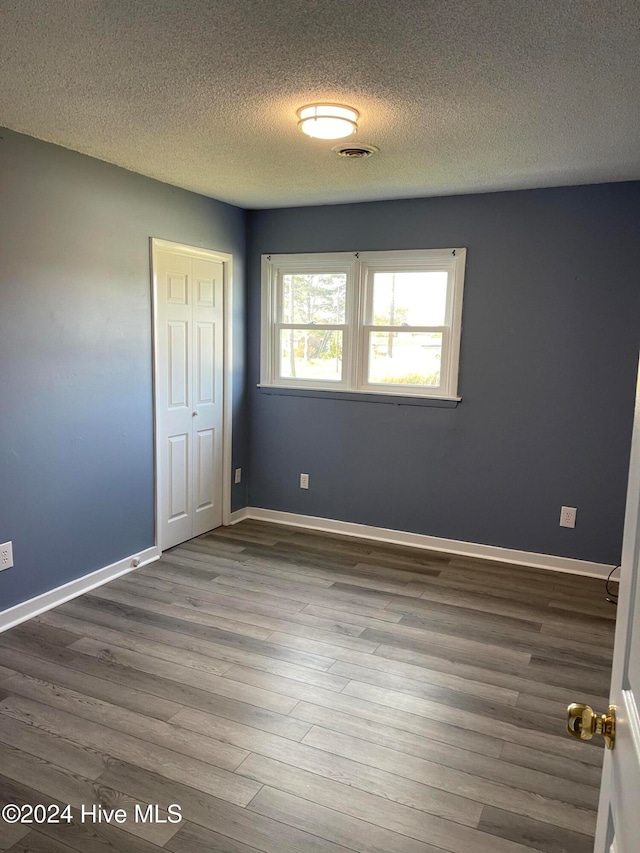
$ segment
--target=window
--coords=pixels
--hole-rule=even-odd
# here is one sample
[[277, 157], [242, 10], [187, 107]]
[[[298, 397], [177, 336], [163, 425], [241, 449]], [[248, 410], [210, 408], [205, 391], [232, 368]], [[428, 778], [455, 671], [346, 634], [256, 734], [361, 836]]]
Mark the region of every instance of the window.
[[261, 386], [267, 386], [443, 398], [456, 398], [465, 256], [465, 249], [263, 256]]

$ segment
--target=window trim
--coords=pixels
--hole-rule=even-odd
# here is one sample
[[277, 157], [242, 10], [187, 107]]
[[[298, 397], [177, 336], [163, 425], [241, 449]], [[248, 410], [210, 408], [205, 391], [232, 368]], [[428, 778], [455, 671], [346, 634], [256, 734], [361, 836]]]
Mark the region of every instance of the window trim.
[[[261, 353], [259, 387], [344, 393], [351, 395], [372, 395], [458, 401], [458, 374], [466, 248], [456, 248], [374, 252], [267, 254], [261, 256]], [[376, 272], [422, 271], [426, 269], [445, 270], [449, 273], [444, 326], [408, 327], [413, 331], [442, 331], [443, 370], [438, 388], [369, 383], [365, 374], [367, 368], [369, 335], [372, 330], [406, 330], [406, 327], [380, 327], [371, 323], [373, 276]], [[294, 273], [344, 272], [347, 277], [347, 287], [344, 324], [323, 324], [317, 328], [335, 328], [343, 331], [342, 379], [321, 381], [278, 376], [279, 334], [281, 328], [304, 328], [304, 324], [280, 323], [281, 276]]]

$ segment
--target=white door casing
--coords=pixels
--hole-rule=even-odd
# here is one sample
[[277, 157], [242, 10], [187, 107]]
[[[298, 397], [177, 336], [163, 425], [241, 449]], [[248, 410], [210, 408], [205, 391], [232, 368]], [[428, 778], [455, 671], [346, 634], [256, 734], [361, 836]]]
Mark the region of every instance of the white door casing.
[[[640, 382], [637, 388], [624, 533], [610, 701], [616, 708], [616, 736], [614, 750], [606, 750], [603, 773], [594, 853], [637, 853], [640, 846], [640, 566]], [[615, 845], [610, 844], [615, 834]]]
[[227, 520], [229, 488], [225, 488], [230, 469], [229, 440], [225, 400], [225, 281], [228, 277], [228, 257], [185, 246], [154, 240], [152, 247], [154, 291], [155, 408], [156, 422], [156, 518], [158, 545], [163, 550], [215, 528]]

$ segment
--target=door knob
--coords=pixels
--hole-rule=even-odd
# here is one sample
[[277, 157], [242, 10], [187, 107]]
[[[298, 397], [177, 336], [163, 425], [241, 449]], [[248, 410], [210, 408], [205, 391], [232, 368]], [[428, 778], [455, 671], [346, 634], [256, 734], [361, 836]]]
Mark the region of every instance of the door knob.
[[193, 411], [192, 413], [192, 417], [195, 417], [199, 415], [198, 411]]
[[615, 706], [610, 705], [607, 714], [596, 714], [590, 706], [578, 703], [568, 705], [567, 714], [567, 731], [573, 736], [582, 740], [590, 740], [596, 734], [603, 736], [607, 748], [613, 749], [615, 741], [615, 727], [616, 721]]

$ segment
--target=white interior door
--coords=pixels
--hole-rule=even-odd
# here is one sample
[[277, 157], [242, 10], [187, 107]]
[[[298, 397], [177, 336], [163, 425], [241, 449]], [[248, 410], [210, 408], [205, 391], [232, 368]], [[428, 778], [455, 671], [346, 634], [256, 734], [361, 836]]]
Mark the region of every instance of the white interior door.
[[616, 736], [614, 748], [606, 751], [595, 847], [595, 853], [637, 853], [640, 848], [640, 571], [640, 385], [637, 391], [625, 523], [610, 703], [616, 707]]
[[224, 264], [187, 247], [174, 249], [158, 248], [155, 253], [155, 314], [157, 471], [159, 546], [163, 550], [222, 525], [223, 468], [223, 304]]

